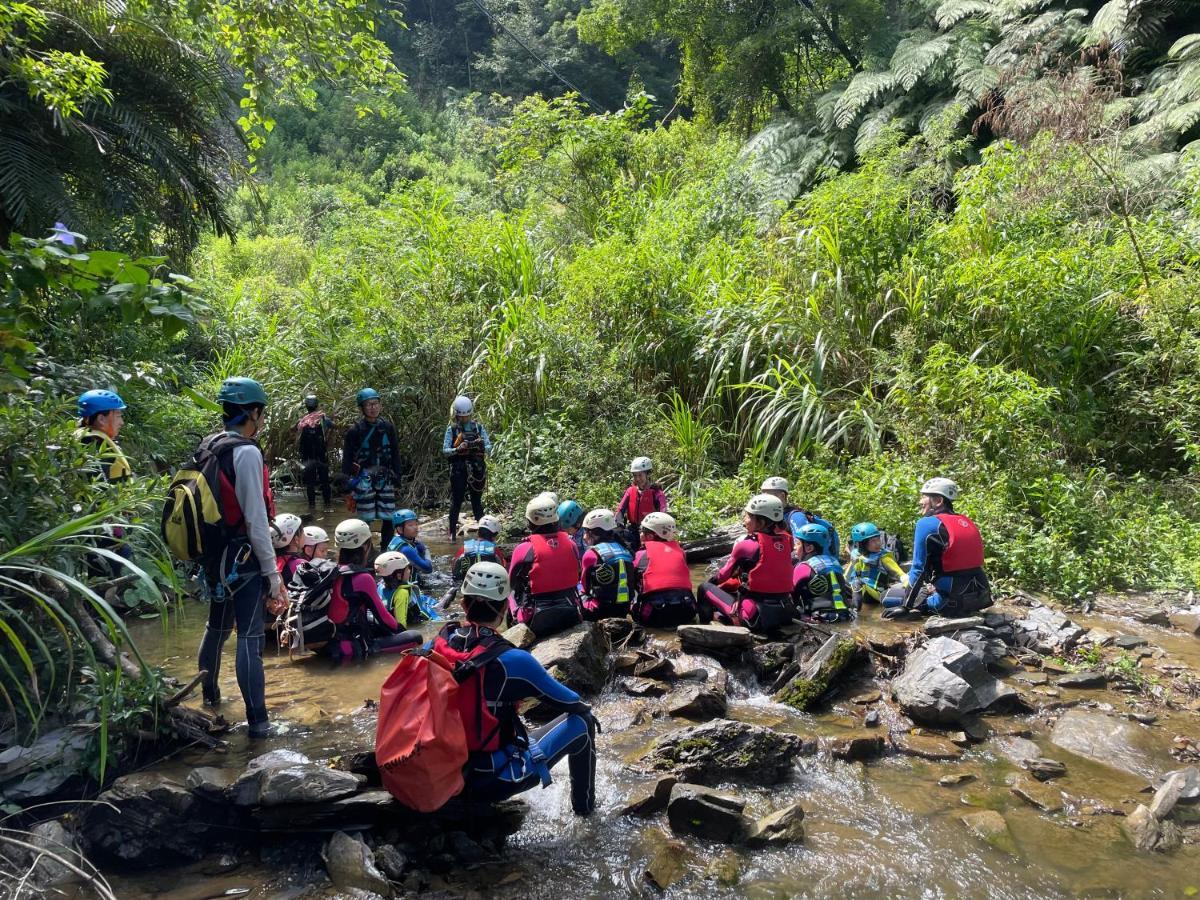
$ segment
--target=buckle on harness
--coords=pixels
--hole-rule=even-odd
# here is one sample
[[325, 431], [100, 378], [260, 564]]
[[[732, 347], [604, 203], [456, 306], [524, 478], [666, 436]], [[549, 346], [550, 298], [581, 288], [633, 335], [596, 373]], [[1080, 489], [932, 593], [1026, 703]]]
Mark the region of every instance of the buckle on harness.
[[529, 749], [531, 760], [535, 770], [540, 778], [542, 787], [548, 787], [552, 782], [549, 768], [546, 762], [546, 756], [539, 746], [534, 742]]

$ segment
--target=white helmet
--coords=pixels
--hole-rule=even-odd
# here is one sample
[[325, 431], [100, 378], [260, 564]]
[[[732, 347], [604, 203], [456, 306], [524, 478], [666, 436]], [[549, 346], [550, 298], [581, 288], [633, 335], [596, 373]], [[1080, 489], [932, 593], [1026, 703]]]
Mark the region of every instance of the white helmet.
[[780, 491], [786, 493], [790, 492], [790, 487], [789, 482], [785, 478], [778, 476], [772, 476], [765, 479], [760, 488], [761, 492], [774, 491]]
[[543, 493], [530, 500], [526, 506], [525, 517], [530, 524], [535, 527], [555, 523], [559, 521], [557, 501], [553, 494]]
[[935, 477], [926, 481], [922, 486], [920, 490], [920, 494], [939, 495], [952, 502], [957, 498], [959, 489], [955, 482], [949, 479], [941, 477]]
[[553, 491], [542, 491], [535, 499], [547, 498], [557, 506], [559, 503], [559, 495]]
[[275, 549], [281, 549], [287, 547], [292, 541], [302, 525], [301, 517], [291, 513], [283, 513], [276, 516], [271, 524], [272, 540]]
[[363, 520], [354, 518], [345, 520], [338, 524], [335, 530], [335, 543], [338, 549], [357, 549], [364, 546], [371, 540], [372, 534], [370, 526]]
[[744, 508], [745, 512], [762, 517], [774, 522], [781, 522], [784, 516], [784, 508], [782, 502], [779, 498], [765, 494], [759, 494], [752, 497]]
[[665, 541], [675, 540], [677, 532], [677, 525], [674, 517], [664, 512], [656, 511], [648, 514], [642, 519], [640, 527], [653, 533]]
[[502, 526], [498, 518], [492, 515], [485, 515], [478, 520], [477, 527], [480, 530], [487, 530], [495, 534], [499, 534]]
[[377, 556], [374, 563], [375, 573], [381, 577], [386, 577], [410, 567], [410, 560], [403, 553], [395, 551], [388, 551]]
[[652, 464], [650, 459], [644, 456], [640, 456], [633, 459], [630, 465], [630, 473], [648, 472], [652, 471]]
[[587, 530], [615, 531], [618, 527], [613, 513], [607, 509], [600, 508], [589, 511], [583, 520], [582, 527]]
[[464, 597], [473, 596], [495, 601], [503, 601], [508, 598], [510, 587], [509, 576], [504, 567], [495, 562], [481, 562], [473, 564], [465, 575], [461, 590]]
[[308, 526], [303, 529], [304, 538], [303, 547], [312, 547], [324, 543], [328, 543], [329, 539], [326, 531], [322, 528], [318, 526]]
[[453, 400], [452, 408], [455, 415], [470, 415], [473, 410], [473, 403], [467, 396], [461, 395]]

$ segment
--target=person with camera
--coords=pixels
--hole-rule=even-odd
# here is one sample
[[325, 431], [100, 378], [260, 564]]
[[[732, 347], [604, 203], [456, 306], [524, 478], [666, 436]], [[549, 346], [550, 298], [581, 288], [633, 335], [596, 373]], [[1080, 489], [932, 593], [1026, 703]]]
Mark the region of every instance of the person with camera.
[[452, 407], [452, 420], [445, 432], [442, 451], [450, 465], [451, 502], [448, 519], [448, 533], [452, 541], [457, 539], [459, 515], [464, 499], [470, 498], [473, 516], [477, 521], [483, 517], [482, 494], [486, 485], [486, 456], [492, 449], [491, 439], [483, 425], [473, 419], [473, 402], [467, 397], [461, 395], [455, 398]]

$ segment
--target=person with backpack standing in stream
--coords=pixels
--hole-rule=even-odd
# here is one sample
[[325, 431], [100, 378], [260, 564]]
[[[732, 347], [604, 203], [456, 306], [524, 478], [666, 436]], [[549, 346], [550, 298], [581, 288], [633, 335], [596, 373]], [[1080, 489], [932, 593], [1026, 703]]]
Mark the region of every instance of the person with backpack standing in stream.
[[320, 409], [318, 397], [313, 393], [304, 398], [306, 413], [296, 424], [298, 447], [302, 468], [302, 481], [305, 486], [309, 509], [315, 508], [317, 487], [320, 486], [325, 507], [330, 507], [332, 500], [332, 491], [328, 461], [327, 435], [334, 428], [334, 422]]
[[491, 440], [484, 426], [472, 418], [474, 405], [470, 398], [460, 395], [452, 402], [452, 420], [445, 432], [442, 451], [450, 466], [451, 500], [448, 517], [448, 533], [451, 541], [457, 540], [459, 514], [464, 500], [469, 496], [473, 515], [477, 522], [483, 517], [482, 494], [486, 486], [487, 471], [486, 456], [492, 449]]
[[392, 518], [396, 504], [396, 488], [402, 477], [398, 435], [394, 425], [381, 417], [382, 402], [377, 391], [368, 387], [360, 390], [355, 397], [363, 416], [344, 435], [342, 473], [349, 478], [352, 492], [349, 505], [358, 518], [368, 523], [378, 520], [380, 524], [380, 547], [387, 548], [394, 534]]
[[[269, 734], [262, 655], [264, 642], [264, 598], [277, 602], [285, 599], [281, 576], [277, 568], [270, 524], [275, 512], [268, 470], [256, 437], [263, 425], [268, 398], [260, 383], [249, 378], [235, 377], [224, 380], [216, 399], [222, 406], [223, 429], [202, 439], [192, 462], [213, 491], [220, 514], [220, 528], [213, 546], [203, 546], [204, 578], [210, 600], [209, 616], [198, 654], [199, 669], [207, 673], [202, 684], [204, 703], [215, 706], [221, 699], [218, 683], [223, 647], [235, 625], [237, 631], [236, 674], [245, 707], [250, 739], [268, 738]], [[187, 471], [181, 471], [172, 485], [172, 496], [164, 513], [164, 532], [168, 532], [168, 517], [177, 505], [178, 484]]]

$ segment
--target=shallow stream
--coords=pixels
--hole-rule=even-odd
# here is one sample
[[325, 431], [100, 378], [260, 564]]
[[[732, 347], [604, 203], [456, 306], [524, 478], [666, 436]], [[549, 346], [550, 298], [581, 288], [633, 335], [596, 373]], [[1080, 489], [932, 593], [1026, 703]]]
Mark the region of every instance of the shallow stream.
[[[1029, 728], [1046, 755], [1067, 763], [1068, 774], [1048, 785], [1066, 795], [1063, 813], [1043, 814], [1011, 793], [1005, 779], [1021, 771], [1002, 754], [1002, 738], [975, 745], [957, 762], [934, 762], [893, 754], [866, 764], [834, 761], [826, 753], [800, 760], [792, 781], [772, 789], [731, 786], [757, 816], [798, 799], [806, 811], [807, 842], [785, 850], [752, 851], [671, 838], [663, 816], [645, 821], [618, 815], [623, 804], [653, 777], [631, 765], [656, 737], [689, 723], [639, 714], [646, 702], [625, 696], [611, 685], [595, 704], [606, 730], [600, 739], [597, 814], [583, 821], [570, 813], [565, 766], [552, 786], [523, 795], [531, 809], [523, 827], [510, 839], [504, 861], [434, 885], [454, 894], [524, 897], [621, 897], [653, 893], [642, 878], [646, 862], [666, 843], [675, 839], [688, 874], [667, 893], [681, 897], [903, 896], [924, 897], [1192, 896], [1200, 886], [1200, 846], [1184, 846], [1172, 855], [1138, 855], [1122, 837], [1116, 814], [1085, 815], [1083, 805], [1131, 810], [1134, 799], [1147, 803], [1146, 780], [1067, 753], [1047, 742], [1045, 727], [1028, 718], [988, 717], [994, 732]], [[157, 767], [181, 778], [196, 765], [234, 765], [273, 748], [291, 748], [321, 759], [372, 747], [375, 711], [367, 707], [396, 661], [385, 657], [334, 671], [324, 659], [291, 660], [271, 650], [266, 657], [267, 699], [273, 721], [287, 724], [285, 734], [250, 746], [242, 726], [231, 734], [226, 754], [183, 753]], [[110, 878], [119, 896], [169, 898], [339, 896], [321, 880], [319, 860], [266, 852], [252, 861], [211, 859], [187, 868]], [[844, 686], [832, 708], [817, 715], [801, 714], [768, 700], [749, 673], [731, 672], [729, 716], [802, 734], [832, 735], [860, 726], [866, 707], [848, 699], [878, 687], [868, 680]], [[146, 657], [183, 679], [192, 675], [206, 607], [189, 603], [166, 622], [148, 621], [135, 625], [136, 638]], [[1200, 669], [1200, 641], [1148, 626], [1097, 618], [1083, 623], [1126, 633], [1140, 633]], [[1165, 719], [1143, 728], [1141, 750], [1149, 770], [1163, 772], [1181, 766], [1166, 753], [1174, 735], [1195, 725]], [[959, 817], [981, 807], [1003, 812], [1012, 838], [996, 847], [979, 839]], [[242, 714], [229, 648], [222, 671], [223, 713], [237, 723]], [[1063, 691], [1064, 697], [1083, 695], [1123, 708], [1124, 694]], [[968, 772], [976, 779], [955, 787], [938, 786], [940, 776]], [[903, 626], [880, 622], [872, 609], [858, 628], [894, 630]], [[717, 861], [723, 864], [726, 882], [705, 873]], [[879, 704], [885, 730], [893, 712]], [[434, 556], [448, 554], [449, 546], [432, 544]], [[670, 646], [674, 637], [666, 632], [653, 638]]]

